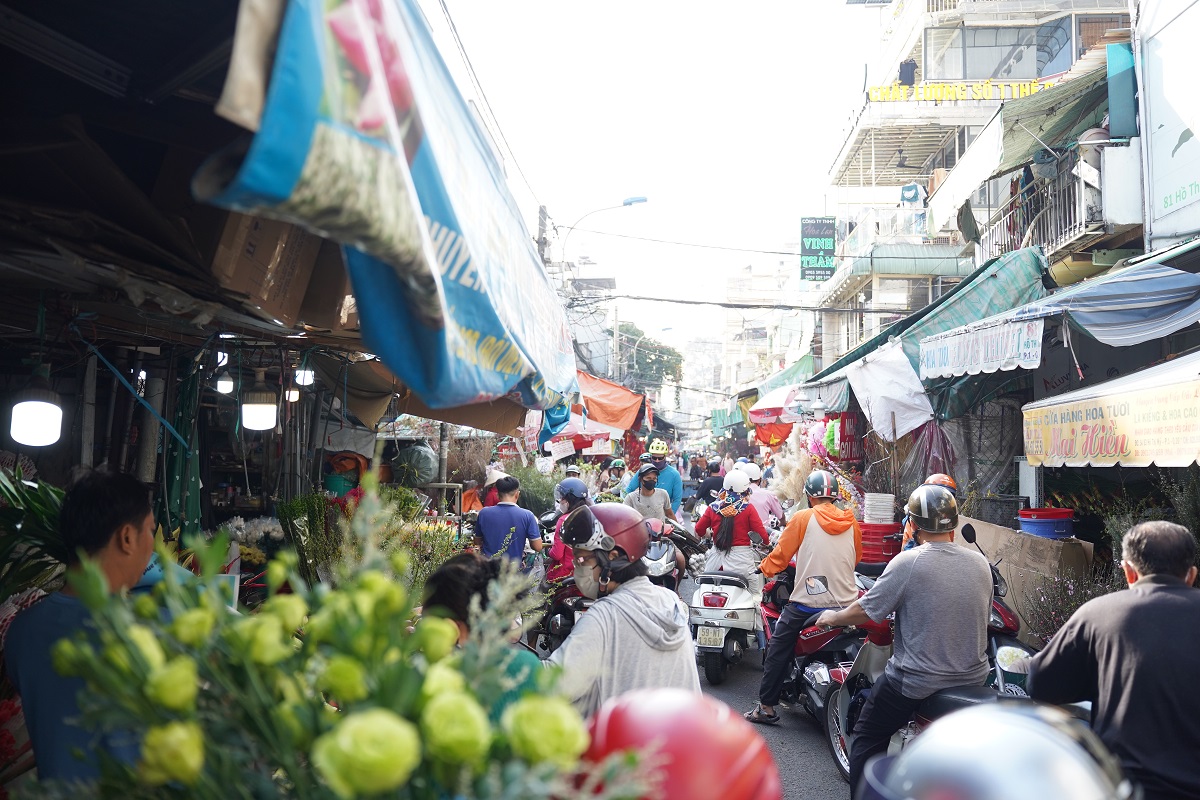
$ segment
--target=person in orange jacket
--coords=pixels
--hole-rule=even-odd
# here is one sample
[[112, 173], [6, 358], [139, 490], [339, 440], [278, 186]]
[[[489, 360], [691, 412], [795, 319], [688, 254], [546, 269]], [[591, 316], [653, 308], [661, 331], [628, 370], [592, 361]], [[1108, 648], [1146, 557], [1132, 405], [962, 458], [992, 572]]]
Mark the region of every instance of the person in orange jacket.
[[795, 514], [784, 530], [776, 547], [758, 566], [768, 578], [785, 570], [794, 556], [796, 565], [794, 587], [788, 603], [777, 622], [764, 661], [758, 703], [743, 716], [752, 723], [775, 724], [781, 719], [774, 707], [778, 702], [798, 637], [808, 617], [823, 610], [844, 608], [858, 599], [854, 567], [862, 558], [862, 533], [852, 509], [842, 509], [835, 504], [839, 491], [837, 479], [828, 471], [814, 470], [804, 484], [810, 507]]

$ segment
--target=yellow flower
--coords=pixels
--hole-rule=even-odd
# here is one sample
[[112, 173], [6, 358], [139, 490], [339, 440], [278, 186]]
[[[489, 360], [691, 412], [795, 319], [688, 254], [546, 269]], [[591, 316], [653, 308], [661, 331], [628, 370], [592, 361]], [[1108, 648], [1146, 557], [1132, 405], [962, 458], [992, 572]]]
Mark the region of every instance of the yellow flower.
[[451, 764], [462, 764], [477, 765], [484, 759], [490, 746], [492, 732], [486, 712], [474, 697], [464, 692], [440, 693], [426, 705], [421, 715], [421, 730], [427, 751], [433, 756]]
[[[152, 630], [140, 624], [135, 624], [128, 627], [125, 632], [132, 642], [133, 649], [137, 651], [151, 672], [165, 664], [165, 655]], [[112, 636], [106, 637], [107, 641], [104, 651], [105, 659], [114, 667], [126, 675], [131, 675], [135, 672], [128, 648], [119, 640]]]
[[312, 764], [338, 797], [352, 798], [359, 794], [374, 794], [393, 790], [405, 784], [420, 761], [421, 745], [416, 726], [389, 710], [376, 708], [352, 714], [339, 722], [335, 728], [317, 739], [312, 750]]
[[196, 661], [186, 656], [180, 656], [170, 660], [162, 667], [152, 672], [146, 684], [145, 694], [150, 700], [170, 710], [182, 712], [194, 710], [199, 686]]
[[238, 621], [233, 626], [230, 636], [230, 642], [254, 663], [268, 666], [275, 664], [293, 654], [294, 650], [287, 642], [288, 633], [284, 629], [283, 624], [277, 617], [264, 614], [259, 614]]
[[463, 675], [445, 660], [431, 665], [426, 672], [420, 693], [422, 700], [426, 702], [444, 693], [457, 693], [465, 691], [466, 685]]
[[55, 643], [51, 650], [51, 661], [53, 669], [60, 675], [64, 677], [78, 677], [83, 675], [86, 669], [88, 660], [94, 655], [87, 644], [78, 643], [71, 639], [62, 639]]
[[266, 580], [269, 590], [273, 592], [277, 590], [287, 580], [288, 574], [288, 567], [278, 558], [269, 561], [266, 571]]
[[508, 738], [514, 753], [529, 763], [551, 762], [565, 769], [574, 766], [589, 744], [589, 736], [580, 713], [565, 699], [557, 696], [529, 695], [518, 700], [506, 709], [501, 720], [501, 727]]
[[216, 623], [216, 617], [213, 611], [206, 608], [193, 608], [180, 614], [174, 620], [171, 626], [171, 632], [181, 644], [191, 647], [198, 647], [205, 643], [211, 635]]
[[133, 608], [134, 614], [140, 618], [148, 620], [152, 620], [158, 617], [160, 609], [158, 604], [150, 594], [138, 594], [133, 603]]
[[352, 657], [338, 654], [332, 657], [324, 670], [318, 683], [319, 688], [330, 693], [335, 700], [347, 703], [365, 699], [368, 694], [365, 669], [361, 663]]
[[417, 624], [415, 633], [418, 639], [418, 645], [430, 663], [437, 662], [451, 653], [458, 642], [459, 636], [459, 629], [456, 623], [448, 619], [437, 617], [425, 617]]
[[304, 599], [294, 594], [279, 594], [273, 596], [262, 605], [262, 612], [276, 617], [280, 620], [287, 631], [294, 631], [300, 628], [309, 610]]
[[203, 733], [199, 725], [194, 722], [173, 722], [153, 727], [147, 731], [142, 744], [139, 777], [142, 782], [153, 786], [162, 785], [172, 781], [177, 781], [186, 785], [194, 784], [199, 777], [204, 765], [204, 744]]

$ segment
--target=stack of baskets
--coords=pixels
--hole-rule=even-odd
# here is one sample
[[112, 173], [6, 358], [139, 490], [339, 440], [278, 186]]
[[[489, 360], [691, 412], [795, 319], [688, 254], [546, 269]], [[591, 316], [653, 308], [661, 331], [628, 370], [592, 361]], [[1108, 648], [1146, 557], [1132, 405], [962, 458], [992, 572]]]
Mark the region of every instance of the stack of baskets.
[[894, 522], [896, 514], [894, 494], [867, 493], [864, 498], [864, 521], [860, 526], [862, 531], [863, 553], [862, 562], [877, 563], [890, 561], [900, 551], [900, 541], [884, 538], [899, 533], [902, 525]]
[[874, 493], [866, 493], [864, 497], [864, 505], [863, 512], [864, 522], [875, 525], [882, 525], [891, 524], [895, 519], [895, 498], [894, 494]]

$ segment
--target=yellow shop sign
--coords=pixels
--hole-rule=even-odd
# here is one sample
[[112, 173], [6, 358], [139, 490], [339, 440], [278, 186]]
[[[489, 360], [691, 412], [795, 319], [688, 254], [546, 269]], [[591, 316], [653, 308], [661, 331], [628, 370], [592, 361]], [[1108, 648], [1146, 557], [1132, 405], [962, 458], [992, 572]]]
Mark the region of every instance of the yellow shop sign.
[[908, 86], [899, 83], [883, 86], [869, 87], [868, 92], [870, 102], [951, 101], [993, 101], [1027, 97], [1053, 85], [1051, 81], [1004, 81], [989, 80], [976, 82], [929, 82]]

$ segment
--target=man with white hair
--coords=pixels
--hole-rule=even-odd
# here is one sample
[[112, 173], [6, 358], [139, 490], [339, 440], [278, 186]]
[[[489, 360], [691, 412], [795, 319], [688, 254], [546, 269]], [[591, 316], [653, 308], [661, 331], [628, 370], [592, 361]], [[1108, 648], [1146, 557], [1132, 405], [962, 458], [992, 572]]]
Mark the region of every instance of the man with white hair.
[[[761, 486], [762, 472], [758, 465], [753, 462], [737, 463], [734, 468], [745, 472], [750, 480], [751, 484], [751, 493], [748, 500], [757, 510], [760, 518], [766, 526], [773, 528], [779, 528], [784, 523], [784, 511], [780, 502], [776, 496]], [[772, 517], [777, 521], [771, 522]]]

